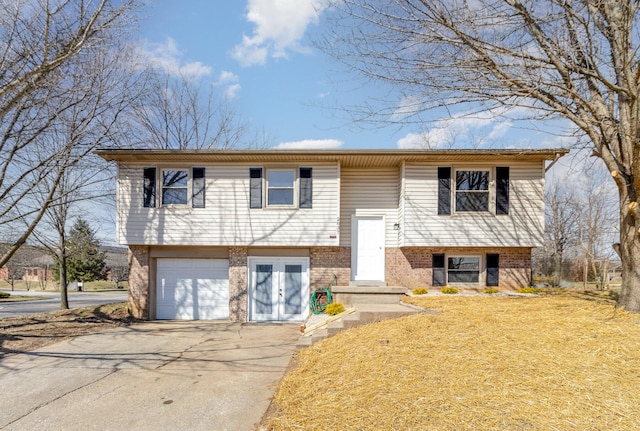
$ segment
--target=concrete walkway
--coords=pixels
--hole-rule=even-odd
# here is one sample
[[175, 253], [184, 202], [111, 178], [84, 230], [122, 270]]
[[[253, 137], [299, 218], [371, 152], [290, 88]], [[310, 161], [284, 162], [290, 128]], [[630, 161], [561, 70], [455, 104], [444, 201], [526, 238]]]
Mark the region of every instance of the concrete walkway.
[[253, 430], [268, 407], [275, 388], [287, 367], [300, 334], [298, 324], [247, 324], [201, 321], [197, 322], [151, 322], [76, 338], [35, 351], [9, 356], [0, 362], [0, 429], [13, 430]]

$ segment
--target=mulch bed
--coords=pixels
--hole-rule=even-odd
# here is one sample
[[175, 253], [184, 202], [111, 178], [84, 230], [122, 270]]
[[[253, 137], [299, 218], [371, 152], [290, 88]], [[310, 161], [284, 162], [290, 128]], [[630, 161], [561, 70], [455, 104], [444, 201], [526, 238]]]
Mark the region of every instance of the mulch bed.
[[299, 352], [292, 368], [282, 381], [269, 414], [263, 422], [264, 429], [273, 430], [508, 430], [638, 430], [640, 424], [640, 316], [617, 309], [608, 294], [597, 292], [562, 292], [532, 297], [442, 296], [409, 298], [406, 302], [440, 311], [439, 315], [421, 314], [368, 325], [343, 332]]

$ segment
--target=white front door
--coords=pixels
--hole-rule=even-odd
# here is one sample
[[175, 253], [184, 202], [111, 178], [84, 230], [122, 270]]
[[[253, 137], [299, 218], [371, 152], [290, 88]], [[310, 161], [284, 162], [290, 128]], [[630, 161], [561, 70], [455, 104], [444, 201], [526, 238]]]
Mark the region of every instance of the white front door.
[[250, 320], [259, 321], [275, 321], [304, 320], [308, 314], [309, 304], [309, 262], [307, 258], [257, 258], [250, 260]]
[[352, 216], [352, 259], [353, 263], [352, 272], [352, 277], [354, 281], [384, 281], [385, 275], [385, 225], [383, 216], [371, 217]]

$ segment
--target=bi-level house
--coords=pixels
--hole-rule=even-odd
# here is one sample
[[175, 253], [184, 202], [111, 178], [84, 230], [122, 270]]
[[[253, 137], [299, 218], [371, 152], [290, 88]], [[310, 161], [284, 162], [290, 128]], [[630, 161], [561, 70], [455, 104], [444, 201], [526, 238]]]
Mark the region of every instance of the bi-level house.
[[107, 160], [117, 161], [117, 235], [120, 243], [129, 246], [129, 306], [136, 316], [149, 319], [229, 319], [239, 321], [303, 320], [307, 315], [311, 290], [328, 285], [335, 274], [340, 286], [375, 284], [409, 288], [445, 286], [512, 289], [531, 284], [531, 249], [542, 244], [544, 217], [544, 179], [546, 162], [564, 155], [567, 150], [432, 150], [232, 151], [102, 150], [97, 153]]

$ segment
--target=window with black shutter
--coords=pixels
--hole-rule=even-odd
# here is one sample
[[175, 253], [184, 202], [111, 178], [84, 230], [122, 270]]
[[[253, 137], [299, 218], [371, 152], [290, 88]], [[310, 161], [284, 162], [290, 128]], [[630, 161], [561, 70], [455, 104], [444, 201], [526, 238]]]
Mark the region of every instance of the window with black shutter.
[[192, 170], [192, 208], [205, 208], [205, 168], [201, 167], [193, 167]]
[[509, 167], [496, 167], [496, 214], [501, 215], [505, 215], [509, 213]]
[[499, 254], [487, 254], [486, 259], [486, 286], [499, 286]]
[[299, 168], [299, 208], [312, 208], [312, 203], [313, 185], [312, 180], [312, 168], [308, 167]]
[[451, 214], [451, 167], [438, 167], [438, 214]]
[[143, 173], [143, 206], [148, 208], [152, 208], [156, 206], [156, 167], [150, 167], [148, 168], [144, 168]]
[[446, 286], [445, 258], [445, 254], [434, 254], [432, 257], [432, 286]]
[[263, 171], [262, 168], [250, 168], [250, 208], [262, 208], [262, 175]]

